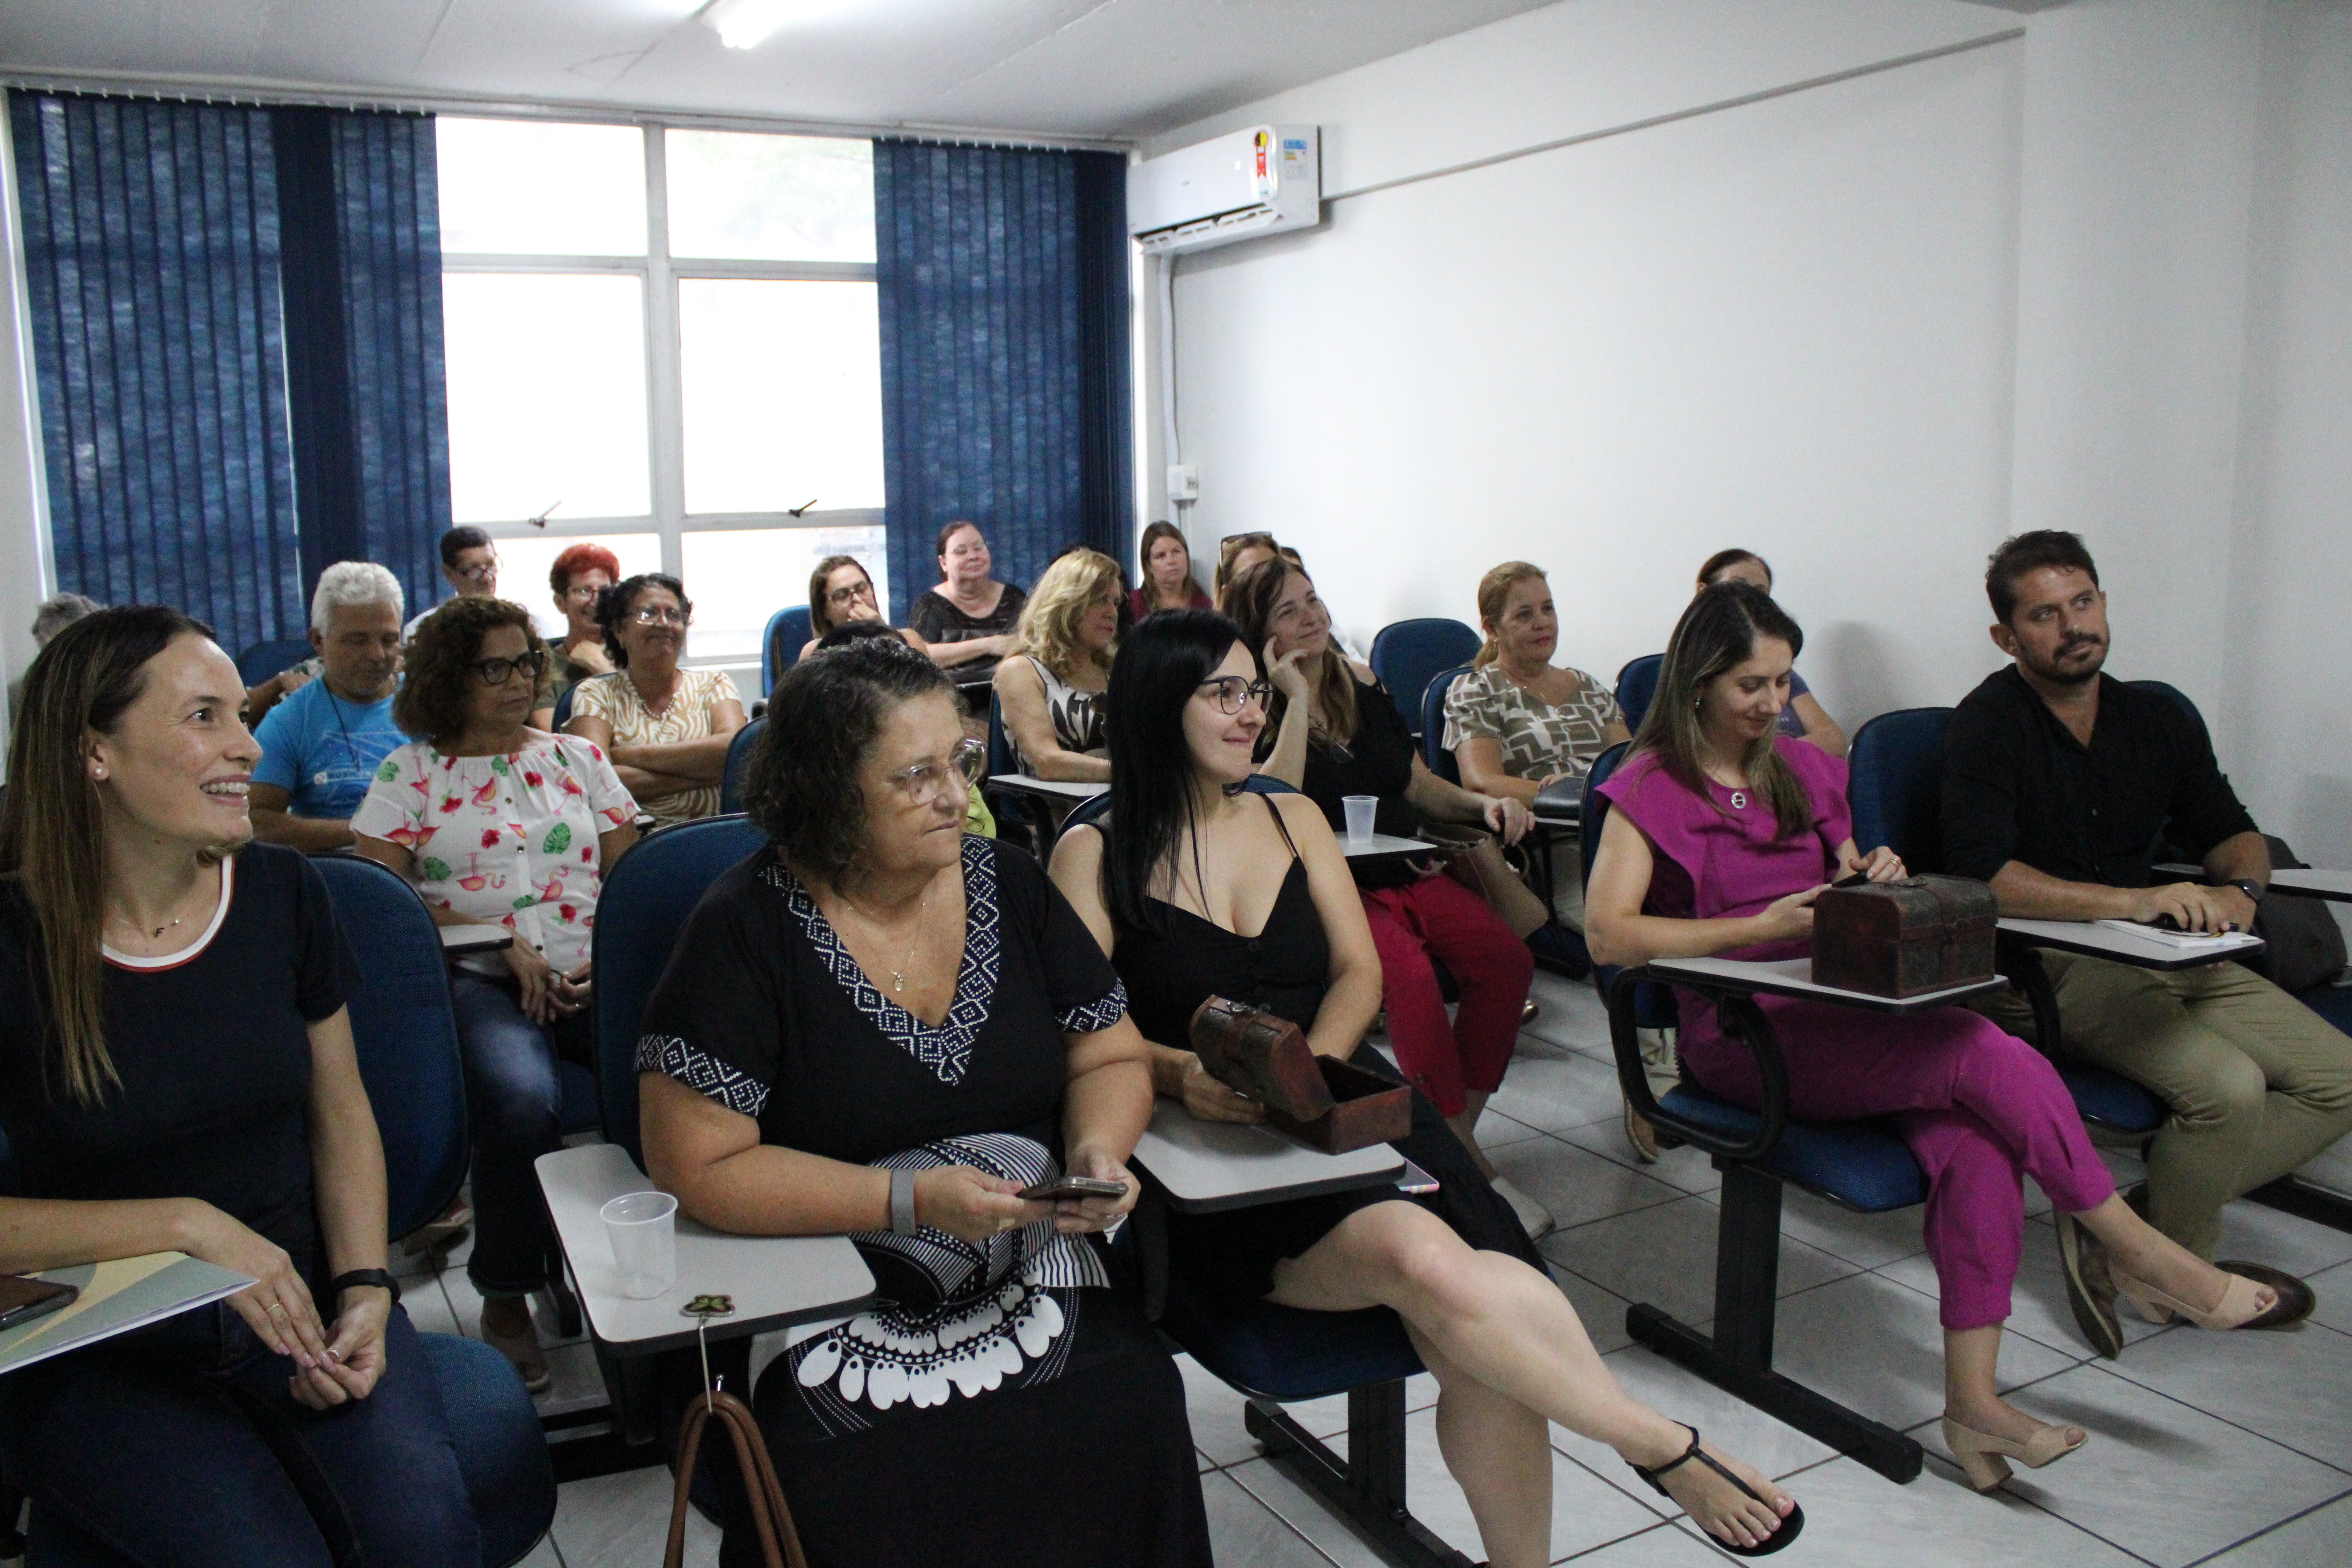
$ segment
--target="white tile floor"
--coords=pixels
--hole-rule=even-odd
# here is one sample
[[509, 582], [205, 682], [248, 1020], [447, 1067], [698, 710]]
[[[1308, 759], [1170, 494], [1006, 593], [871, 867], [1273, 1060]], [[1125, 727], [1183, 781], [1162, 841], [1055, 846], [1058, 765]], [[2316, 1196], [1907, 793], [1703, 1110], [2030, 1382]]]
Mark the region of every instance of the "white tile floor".
[[[2157, 1563], [2161, 1568], [2317, 1568], [2352, 1563], [2352, 1237], [2249, 1205], [2232, 1206], [2221, 1251], [2305, 1272], [2321, 1295], [2315, 1321], [2289, 1331], [2230, 1337], [2126, 1323], [2130, 1343], [2118, 1362], [2097, 1361], [2075, 1331], [2063, 1296], [2046, 1204], [2038, 1198], [2001, 1371], [2022, 1407], [2093, 1431], [2084, 1451], [1982, 1498], [1967, 1490], [1937, 1436], [1942, 1378], [1932, 1271], [1921, 1247], [1918, 1210], [1863, 1218], [1792, 1193], [1786, 1205], [1778, 1341], [1780, 1368], [1921, 1440], [1931, 1455], [1924, 1476], [1900, 1488], [1630, 1343], [1622, 1329], [1627, 1302], [1645, 1299], [1701, 1327], [1711, 1313], [1716, 1174], [1687, 1149], [1639, 1166], [1623, 1141], [1601, 1010], [1592, 990], [1538, 974], [1543, 1007], [1482, 1131], [1505, 1171], [1563, 1217], [1542, 1250], [1617, 1374], [1635, 1394], [1768, 1468], [1807, 1504], [1808, 1531], [1778, 1562], [1864, 1568]], [[1229, 1568], [1371, 1568], [1379, 1558], [1261, 1453], [1241, 1426], [1241, 1398], [1186, 1360], [1182, 1363], [1217, 1560]], [[1724, 1561], [1605, 1449], [1556, 1427], [1554, 1553], [1591, 1568], [1695, 1568]], [[535, 1568], [632, 1568], [658, 1560], [668, 1500], [667, 1472], [657, 1468], [567, 1484], [551, 1539], [528, 1561]], [[1482, 1554], [1465, 1501], [1435, 1458], [1432, 1381], [1412, 1383], [1411, 1504], [1422, 1520], [1475, 1560]], [[420, 1326], [474, 1332], [479, 1304], [457, 1266], [407, 1298]], [[557, 1347], [558, 1386], [541, 1405], [551, 1411], [602, 1399], [587, 1346]], [[1293, 1408], [1311, 1431], [1343, 1434], [1343, 1399]], [[687, 1561], [714, 1564], [718, 1532], [696, 1520]]]

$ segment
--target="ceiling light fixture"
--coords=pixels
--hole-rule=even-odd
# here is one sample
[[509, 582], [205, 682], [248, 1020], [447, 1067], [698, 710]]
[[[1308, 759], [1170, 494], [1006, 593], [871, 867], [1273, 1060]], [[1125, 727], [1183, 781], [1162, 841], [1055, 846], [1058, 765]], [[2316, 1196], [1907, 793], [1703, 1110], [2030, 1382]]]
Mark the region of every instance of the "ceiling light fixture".
[[718, 33], [726, 47], [735, 49], [752, 49], [787, 23], [805, 19], [838, 7], [842, 0], [715, 0], [702, 14], [701, 20]]

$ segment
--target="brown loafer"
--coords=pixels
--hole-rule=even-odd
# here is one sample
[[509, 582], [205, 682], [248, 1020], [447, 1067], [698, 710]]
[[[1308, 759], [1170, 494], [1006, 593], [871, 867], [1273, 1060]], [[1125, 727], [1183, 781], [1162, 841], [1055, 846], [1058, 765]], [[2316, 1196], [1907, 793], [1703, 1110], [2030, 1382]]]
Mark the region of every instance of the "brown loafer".
[[2241, 1326], [2244, 1329], [2271, 1329], [2289, 1326], [2305, 1321], [2315, 1309], [2315, 1293], [2305, 1280], [2273, 1267], [2245, 1260], [2221, 1260], [2214, 1267], [2274, 1289], [2277, 1299], [2273, 1308]]
[[1638, 1160], [1644, 1163], [1654, 1163], [1658, 1158], [1658, 1143], [1654, 1127], [1628, 1102], [1623, 1109], [1623, 1127], [1625, 1134]]
[[2124, 1345], [2116, 1304], [2116, 1292], [2104, 1244], [2071, 1214], [2057, 1215], [2058, 1240], [2070, 1307], [2079, 1328], [2099, 1356], [2116, 1360]]

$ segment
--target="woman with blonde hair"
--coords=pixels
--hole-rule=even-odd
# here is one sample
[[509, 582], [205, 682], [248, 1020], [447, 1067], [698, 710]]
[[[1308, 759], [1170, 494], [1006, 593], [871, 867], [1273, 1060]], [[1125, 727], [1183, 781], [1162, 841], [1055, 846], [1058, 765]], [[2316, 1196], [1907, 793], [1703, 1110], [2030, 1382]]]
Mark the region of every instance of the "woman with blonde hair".
[[1122, 591], [1118, 569], [1108, 556], [1082, 547], [1066, 552], [1046, 568], [1024, 608], [1011, 650], [998, 668], [994, 682], [1005, 728], [1024, 771], [1037, 778], [1108, 784], [1111, 774], [1103, 718]]
[[[1502, 563], [1483, 576], [1475, 595], [1485, 640], [1469, 674], [1456, 679], [1446, 698], [1443, 744], [1454, 754], [1466, 789], [1532, 802], [1541, 789], [1560, 780], [1584, 776], [1601, 752], [1631, 737], [1612, 692], [1581, 669], [1553, 664], [1559, 638], [1559, 619], [1544, 570], [1527, 562]], [[1571, 865], [1565, 886], [1575, 887], [1578, 878]]]

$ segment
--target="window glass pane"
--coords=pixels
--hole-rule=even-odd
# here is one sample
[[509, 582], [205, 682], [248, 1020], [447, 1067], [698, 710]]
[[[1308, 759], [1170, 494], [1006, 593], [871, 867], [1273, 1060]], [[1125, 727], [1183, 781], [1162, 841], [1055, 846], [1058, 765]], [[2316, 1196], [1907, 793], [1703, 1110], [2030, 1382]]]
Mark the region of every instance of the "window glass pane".
[[684, 581], [696, 609], [688, 652], [698, 660], [757, 654], [767, 621], [779, 609], [807, 605], [807, 580], [819, 560], [836, 553], [858, 558], [875, 582], [881, 604], [889, 603], [884, 528], [877, 527], [706, 531], [683, 536]]
[[558, 502], [568, 520], [649, 514], [642, 281], [634, 276], [478, 274], [444, 275], [446, 349], [452, 490], [457, 521], [527, 520]]
[[534, 534], [499, 537], [494, 541], [499, 559], [499, 590], [501, 596], [531, 609], [541, 635], [552, 641], [566, 630], [566, 617], [558, 608], [549, 577], [554, 560], [564, 550], [580, 543], [600, 544], [618, 557], [622, 577], [661, 570], [660, 537], [651, 532], [586, 535]]
[[671, 255], [694, 258], [873, 262], [876, 257], [871, 142], [862, 140], [671, 129], [665, 133]]
[[685, 279], [678, 283], [684, 408], [685, 502], [688, 513], [769, 511], [800, 508], [813, 501], [824, 510], [878, 507], [884, 503], [876, 285], [859, 282]]
[[571, 254], [643, 256], [646, 250], [646, 195], [643, 131], [630, 126], [580, 125], [441, 117], [436, 121], [442, 249], [446, 253]]

